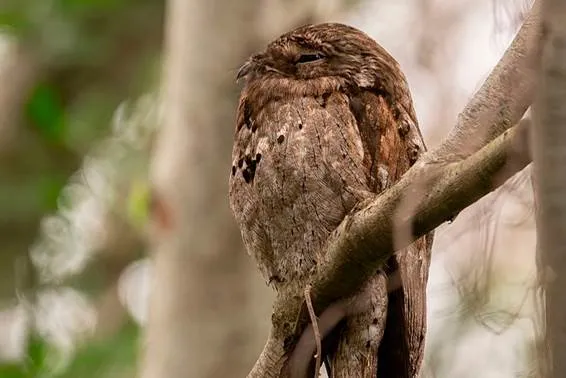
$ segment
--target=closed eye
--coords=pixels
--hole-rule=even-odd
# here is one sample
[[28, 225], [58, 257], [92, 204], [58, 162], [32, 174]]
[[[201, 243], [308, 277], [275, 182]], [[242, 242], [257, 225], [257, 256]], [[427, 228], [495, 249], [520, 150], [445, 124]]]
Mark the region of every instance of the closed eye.
[[324, 54], [320, 53], [305, 53], [300, 55], [299, 60], [298, 58], [297, 63], [307, 63], [316, 61], [325, 58]]

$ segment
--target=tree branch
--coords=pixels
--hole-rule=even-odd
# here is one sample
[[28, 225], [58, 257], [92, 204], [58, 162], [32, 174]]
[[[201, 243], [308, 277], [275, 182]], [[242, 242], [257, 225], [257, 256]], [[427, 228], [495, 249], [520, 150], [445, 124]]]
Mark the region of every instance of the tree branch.
[[[435, 150], [428, 153], [404, 175], [398, 183], [347, 217], [332, 235], [327, 246], [326, 263], [322, 265], [313, 280], [311, 293], [315, 312], [324, 316], [323, 310], [333, 309], [339, 314], [345, 299], [358, 291], [395, 250], [404, 247], [449, 219], [494, 189], [530, 161], [530, 155], [524, 153], [529, 121], [507, 130], [518, 122], [532, 101], [535, 85], [533, 75], [538, 64], [538, 42], [540, 38], [539, 16], [541, 0], [538, 0], [511, 45], [479, 91], [474, 96], [460, 115], [455, 126], [443, 143]], [[272, 377], [289, 376], [288, 362], [295, 344], [308, 322], [308, 314], [301, 296], [297, 295], [278, 296], [274, 306], [271, 333], [262, 353], [248, 377]], [[420, 200], [413, 213], [403, 218], [394, 220], [396, 211], [403, 198], [417, 195]], [[411, 230], [409, 239], [394, 242], [394, 229], [399, 227]], [[306, 371], [306, 369], [293, 367], [293, 371]]]
[[465, 158], [481, 148], [490, 141], [518, 122], [532, 102], [535, 88], [536, 73], [538, 68], [540, 52], [538, 45], [541, 33], [540, 28], [540, 14], [541, 0], [536, 0], [528, 16], [513, 41], [481, 87], [459, 115], [456, 124], [441, 145], [435, 150], [423, 157], [425, 162], [450, 162]]
[[[508, 178], [528, 164], [529, 159], [517, 151], [517, 145], [523, 145], [528, 138], [529, 122], [524, 122], [510, 129], [467, 159], [435, 170], [420, 169], [411, 171], [395, 185], [360, 210], [347, 217], [329, 240], [327, 252], [328, 263], [322, 265], [314, 279], [311, 293], [315, 311], [320, 314], [326, 309], [333, 306], [339, 311], [341, 301], [361, 289], [365, 283], [398, 248], [403, 248], [451, 218], [459, 212], [496, 188]], [[290, 348], [308, 322], [308, 313], [299, 296], [279, 297], [274, 306], [273, 328], [265, 348], [248, 377], [277, 377], [284, 366]], [[394, 228], [398, 226], [391, 216], [402, 199], [413, 190], [415, 181], [422, 174], [427, 175], [429, 184], [414, 214], [401, 225], [412, 229], [411, 239], [403, 240], [404, 244], [394, 244]], [[266, 373], [273, 370], [274, 375]]]
[[[363, 285], [388, 258], [398, 249], [404, 248], [420, 237], [431, 231], [494, 189], [494, 178], [498, 176], [500, 184], [510, 176], [526, 166], [529, 161], [522, 159], [518, 164], [513, 158], [516, 154], [516, 146], [522, 144], [527, 139], [528, 123], [522, 123], [507, 131], [479, 151], [463, 161], [444, 166], [440, 169], [430, 170], [420, 169], [410, 172], [395, 185], [362, 209], [346, 218], [330, 240], [327, 249], [328, 263], [321, 267], [312, 287], [313, 305], [319, 311], [339, 299], [346, 297], [359, 290]], [[415, 212], [410, 217], [401, 220], [401, 224], [395, 224], [391, 216], [405, 196], [414, 191], [414, 182], [422, 175], [429, 175], [429, 183]], [[411, 239], [394, 242], [394, 231], [395, 227], [406, 227], [412, 231]], [[512, 169], [505, 169], [510, 162]]]

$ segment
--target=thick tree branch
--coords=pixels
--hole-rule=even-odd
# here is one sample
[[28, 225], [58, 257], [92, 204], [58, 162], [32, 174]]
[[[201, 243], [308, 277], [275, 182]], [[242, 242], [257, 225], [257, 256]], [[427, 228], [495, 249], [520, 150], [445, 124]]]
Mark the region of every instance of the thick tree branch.
[[[527, 160], [515, 161], [516, 147], [525, 140], [528, 129], [526, 123], [512, 128], [467, 159], [434, 170], [418, 169], [410, 172], [395, 185], [361, 210], [347, 217], [329, 241], [327, 254], [329, 262], [322, 266], [314, 280], [312, 291], [314, 308], [320, 311], [330, 304], [357, 291], [393, 253], [396, 249], [403, 248], [448, 220], [452, 219], [459, 212], [496, 188], [493, 178], [498, 177], [497, 183], [503, 183], [501, 175], [505, 175], [505, 180], [527, 165]], [[414, 213], [409, 217], [403, 220], [401, 225], [395, 224], [391, 216], [405, 196], [415, 190], [413, 184], [421, 174], [429, 176], [426, 191]], [[408, 227], [412, 232], [412, 239], [397, 241], [394, 248], [394, 227]], [[505, 169], [510, 162], [512, 169]]]
[[[395, 247], [402, 248], [435, 228], [494, 189], [512, 175], [527, 165], [530, 159], [520, 147], [528, 140], [529, 122], [525, 121], [510, 129], [467, 159], [431, 171], [429, 166], [413, 169], [395, 185], [360, 210], [347, 217], [329, 240], [327, 253], [328, 262], [322, 265], [314, 279], [311, 293], [315, 310], [319, 314], [330, 305], [338, 303], [359, 290], [375, 272], [394, 252], [394, 222], [391, 215], [405, 195], [410, 194], [414, 187], [413, 183], [423, 174], [427, 176], [426, 192], [412, 217], [403, 220], [413, 231], [410, 239]], [[279, 297], [274, 306], [274, 326], [266, 347], [249, 377], [263, 377], [280, 376], [278, 372], [283, 366], [286, 358], [284, 344], [291, 344], [308, 322], [308, 314], [300, 296], [288, 297]], [[273, 371], [275, 375], [266, 375], [268, 371]]]
[[[459, 212], [496, 188], [512, 175], [526, 166], [530, 160], [530, 154], [526, 154], [522, 148], [528, 139], [530, 121], [525, 121], [507, 131], [482, 149], [463, 161], [445, 166], [432, 172], [428, 169], [416, 169], [411, 171], [398, 183], [360, 210], [347, 217], [330, 239], [328, 245], [328, 262], [322, 266], [313, 280], [312, 294], [315, 311], [320, 313], [334, 302], [335, 311], [341, 311], [339, 301], [350, 296], [361, 288], [382, 264], [394, 253], [395, 249], [404, 247], [451, 218]], [[394, 244], [394, 223], [391, 216], [400, 202], [414, 187], [413, 183], [422, 173], [428, 176], [426, 193], [412, 217], [403, 220], [412, 231], [411, 239], [405, 240], [405, 244]], [[296, 313], [300, 314], [294, 329], [300, 332], [308, 321], [308, 315], [300, 297], [279, 297], [274, 307], [274, 327], [281, 326], [287, 329], [296, 318]], [[265, 377], [266, 370], [265, 362], [283, 366], [284, 351], [277, 341], [298, 337], [298, 333], [293, 334], [280, 329], [274, 329], [258, 363], [248, 377]]]
[[[346, 218], [330, 238], [327, 251], [327, 263], [322, 265], [313, 280], [311, 292], [315, 311], [323, 317], [331, 309], [335, 320], [344, 315], [345, 299], [355, 294], [395, 250], [403, 247], [435, 228], [494, 189], [530, 161], [530, 156], [524, 153], [528, 121], [508, 130], [512, 125], [517, 123], [531, 103], [535, 86], [533, 75], [538, 64], [538, 42], [540, 38], [539, 12], [540, 0], [535, 3], [530, 14], [509, 48], [482, 87], [475, 95], [460, 115], [456, 125], [441, 146], [424, 156], [398, 183], [365, 206]], [[288, 370], [288, 358], [293, 354], [293, 347], [308, 322], [308, 315], [301, 297], [298, 293], [292, 296], [279, 296], [274, 306], [273, 326], [266, 346], [248, 377], [268, 377], [293, 376]], [[418, 195], [420, 200], [412, 213], [404, 218], [394, 220], [398, 206], [403, 198]], [[410, 237], [402, 241], [394, 240], [394, 227], [410, 229]], [[307, 368], [294, 366], [293, 371], [304, 372]]]
[[535, 88], [536, 73], [538, 68], [540, 51], [538, 45], [540, 38], [540, 12], [541, 0], [536, 0], [528, 16], [513, 41], [481, 87], [459, 115], [456, 124], [439, 147], [424, 157], [424, 161], [449, 162], [464, 158], [477, 151], [487, 143], [518, 122], [532, 102]]

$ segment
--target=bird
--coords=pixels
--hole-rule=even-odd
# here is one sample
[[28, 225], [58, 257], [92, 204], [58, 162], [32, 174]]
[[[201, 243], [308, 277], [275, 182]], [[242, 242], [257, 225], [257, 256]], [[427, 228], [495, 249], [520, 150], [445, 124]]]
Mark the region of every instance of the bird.
[[[267, 45], [263, 51], [251, 55], [239, 69], [236, 80], [243, 83], [237, 108], [229, 185], [230, 207], [240, 229], [243, 242], [265, 280], [279, 295], [295, 295], [302, 291], [325, 258], [325, 243], [333, 231], [356, 206], [392, 186], [417, 160], [426, 149], [418, 124], [407, 81], [398, 63], [383, 47], [361, 30], [341, 23], [322, 23], [301, 26], [282, 35]], [[392, 256], [363, 291], [364, 311], [349, 315], [342, 323], [335, 342], [325, 351], [329, 369], [342, 369], [356, 360], [369, 376], [416, 377], [422, 361], [426, 323], [426, 286], [430, 259], [431, 235], [427, 235]], [[390, 283], [396, 274], [397, 285]]]

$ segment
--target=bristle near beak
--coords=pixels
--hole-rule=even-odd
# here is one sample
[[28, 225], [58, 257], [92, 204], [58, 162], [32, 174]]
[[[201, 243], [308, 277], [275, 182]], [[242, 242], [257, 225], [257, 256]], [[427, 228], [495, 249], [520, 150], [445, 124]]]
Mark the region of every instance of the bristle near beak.
[[236, 82], [238, 82], [252, 71], [252, 69], [255, 65], [255, 61], [252, 56], [252, 58], [248, 59], [240, 68], [237, 73], [236, 78]]

